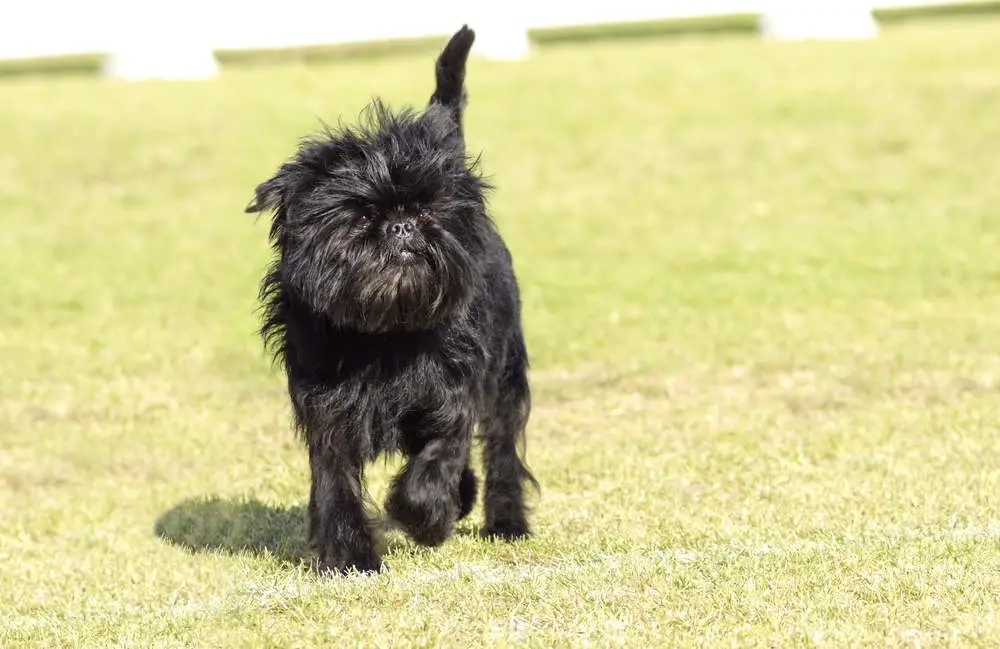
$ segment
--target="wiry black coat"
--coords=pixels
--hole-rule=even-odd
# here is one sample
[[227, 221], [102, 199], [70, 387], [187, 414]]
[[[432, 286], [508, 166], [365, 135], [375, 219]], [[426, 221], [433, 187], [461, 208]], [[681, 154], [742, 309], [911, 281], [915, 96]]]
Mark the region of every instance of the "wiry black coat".
[[521, 486], [532, 479], [517, 452], [530, 410], [526, 352], [521, 328], [519, 295], [510, 255], [486, 210], [484, 195], [489, 188], [466, 153], [462, 129], [465, 63], [475, 35], [465, 26], [453, 36], [437, 61], [437, 87], [425, 112], [391, 111], [376, 100], [359, 127], [341, 127], [304, 140], [296, 154], [258, 188], [248, 211], [274, 210], [270, 234], [276, 256], [260, 287], [265, 316], [261, 334], [286, 371], [295, 420], [309, 447], [311, 465], [310, 532], [322, 569], [375, 571], [381, 564], [362, 503], [364, 465], [380, 454], [400, 451], [408, 458], [386, 501], [387, 513], [419, 544], [438, 545], [450, 536], [455, 521], [469, 513], [476, 497], [476, 478], [469, 465], [473, 429], [478, 426], [484, 443], [485, 483], [483, 534], [512, 540], [529, 534]]

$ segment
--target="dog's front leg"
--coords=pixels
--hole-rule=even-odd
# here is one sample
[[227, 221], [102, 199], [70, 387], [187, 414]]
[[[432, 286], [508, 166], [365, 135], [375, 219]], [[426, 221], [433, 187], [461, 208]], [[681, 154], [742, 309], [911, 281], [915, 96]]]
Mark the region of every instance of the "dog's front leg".
[[330, 450], [310, 448], [310, 460], [312, 479], [309, 504], [310, 536], [318, 555], [320, 570], [344, 573], [353, 568], [360, 572], [371, 572], [380, 570], [381, 560], [375, 549], [369, 522], [363, 507], [360, 464]]
[[435, 412], [426, 414], [414, 424], [404, 428], [404, 447], [408, 460], [401, 472], [394, 478], [385, 506], [390, 517], [399, 524], [413, 541], [422, 545], [438, 546], [450, 537], [456, 520], [471, 509], [471, 503], [464, 502], [475, 497], [475, 477], [468, 468], [469, 449], [471, 441], [472, 416], [462, 408], [449, 409], [443, 408]]

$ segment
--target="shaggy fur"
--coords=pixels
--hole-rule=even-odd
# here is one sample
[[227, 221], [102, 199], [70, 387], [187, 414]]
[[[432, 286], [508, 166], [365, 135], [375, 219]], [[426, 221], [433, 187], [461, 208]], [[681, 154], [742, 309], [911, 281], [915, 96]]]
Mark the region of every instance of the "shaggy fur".
[[388, 515], [417, 543], [436, 547], [450, 537], [456, 521], [472, 511], [478, 484], [469, 462], [474, 428], [483, 441], [485, 479], [483, 536], [514, 540], [530, 534], [523, 496], [523, 484], [534, 481], [519, 453], [530, 408], [527, 355], [521, 328], [519, 293], [509, 253], [487, 213], [484, 195], [489, 188], [467, 155], [462, 130], [465, 65], [475, 34], [465, 26], [450, 39], [436, 62], [436, 88], [425, 111], [392, 112], [376, 99], [359, 126], [331, 129], [303, 141], [295, 155], [259, 186], [247, 212], [273, 211], [270, 236], [276, 255], [260, 287], [265, 316], [261, 335], [286, 372], [295, 422], [308, 447], [312, 480], [309, 505], [310, 535], [321, 569], [375, 571], [382, 565], [364, 507], [364, 465], [383, 453], [402, 452], [407, 463], [393, 481], [385, 505]]

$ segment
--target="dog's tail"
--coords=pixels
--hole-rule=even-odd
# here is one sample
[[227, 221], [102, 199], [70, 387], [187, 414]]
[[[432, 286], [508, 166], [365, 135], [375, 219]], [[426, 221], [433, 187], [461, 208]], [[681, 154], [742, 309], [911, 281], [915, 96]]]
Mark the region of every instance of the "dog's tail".
[[475, 32], [464, 24], [461, 29], [454, 34], [443, 49], [436, 62], [436, 88], [430, 100], [431, 105], [439, 104], [449, 110], [461, 134], [462, 126], [462, 115], [467, 99], [467, 95], [464, 83], [465, 79], [466, 63], [475, 38]]

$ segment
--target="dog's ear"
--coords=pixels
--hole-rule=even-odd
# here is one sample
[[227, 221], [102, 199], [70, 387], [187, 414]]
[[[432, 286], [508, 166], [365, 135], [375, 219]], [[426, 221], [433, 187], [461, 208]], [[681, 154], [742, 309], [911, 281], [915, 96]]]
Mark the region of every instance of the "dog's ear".
[[272, 210], [281, 212], [290, 189], [292, 175], [287, 165], [283, 165], [274, 176], [260, 183], [255, 189], [255, 196], [245, 209], [245, 213], [255, 213]]
[[446, 108], [457, 126], [461, 138], [462, 126], [462, 113], [467, 102], [467, 94], [465, 88], [466, 63], [475, 39], [475, 32], [464, 24], [461, 29], [453, 35], [444, 48], [436, 61], [436, 88], [430, 100], [430, 105], [440, 105]]

